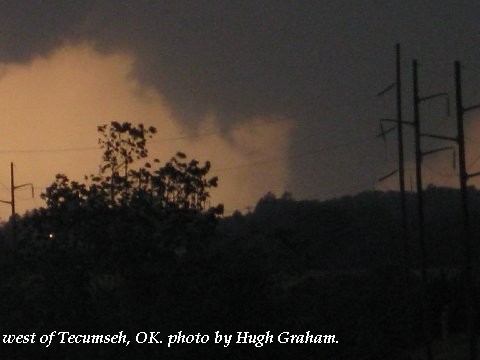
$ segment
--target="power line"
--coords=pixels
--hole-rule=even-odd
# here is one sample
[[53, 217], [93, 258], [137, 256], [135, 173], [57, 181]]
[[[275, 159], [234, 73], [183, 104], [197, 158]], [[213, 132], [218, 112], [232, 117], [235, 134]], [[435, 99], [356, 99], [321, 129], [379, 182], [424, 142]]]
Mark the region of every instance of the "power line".
[[[325, 145], [318, 149], [305, 152], [296, 153], [296, 154], [282, 156], [261, 160], [240, 164], [234, 166], [212, 169], [212, 172], [220, 172], [238, 169], [248, 167], [269, 163], [272, 163], [289, 159], [312, 155], [327, 151], [355, 145], [362, 143], [370, 142], [375, 140], [375, 137], [369, 137], [364, 137], [351, 141], [342, 143]], [[81, 151], [82, 149], [86, 149], [90, 150], [93, 148], [73, 148], [69, 149], [60, 149], [38, 150], [23, 150], [19, 152], [44, 152], [65, 151], [73, 150], [71, 151]], [[35, 189], [45, 189], [40, 187], [35, 187]], [[17, 152], [19, 151], [7, 151], [10, 152]], [[0, 153], [4, 153], [1, 150]]]
[[[0, 154], [27, 153], [44, 153], [67, 152], [76, 152], [101, 150], [99, 146], [94, 147], [69, 147], [46, 149], [39, 148], [39, 149], [10, 150], [0, 150]], [[220, 129], [210, 128], [207, 132], [199, 134], [185, 135], [176, 136], [172, 137], [153, 140], [150, 140], [149, 143], [158, 143], [191, 139], [211, 136], [224, 133], [227, 129]], [[261, 122], [262, 123], [249, 124], [249, 127], [257, 127], [266, 126], [277, 123], [282, 122], [286, 120], [285, 118], [280, 118], [272, 120]], [[300, 125], [296, 125], [295, 127], [300, 127]], [[233, 129], [234, 132], [238, 129]]]
[[98, 147], [71, 147], [73, 148], [69, 148], [37, 149], [13, 150], [0, 150], [0, 154], [5, 154], [26, 153], [45, 153], [66, 152], [76, 152], [87, 151], [100, 150], [100, 148]]

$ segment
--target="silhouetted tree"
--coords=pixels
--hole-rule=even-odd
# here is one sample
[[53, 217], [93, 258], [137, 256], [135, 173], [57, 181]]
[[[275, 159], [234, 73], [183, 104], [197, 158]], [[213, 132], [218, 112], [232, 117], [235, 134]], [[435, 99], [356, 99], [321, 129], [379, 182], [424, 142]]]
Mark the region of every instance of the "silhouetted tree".
[[55, 209], [62, 208], [67, 208], [80, 207], [87, 201], [88, 195], [88, 190], [84, 184], [81, 184], [75, 181], [71, 181], [65, 174], [57, 174], [53, 183], [48, 187], [47, 187], [45, 192], [40, 195], [46, 201], [47, 207]]
[[218, 177], [206, 178], [211, 166], [209, 160], [203, 166], [199, 166], [199, 162], [194, 159], [187, 161], [184, 153], [178, 152], [165, 166], [155, 171], [152, 180], [153, 189], [157, 195], [165, 202], [165, 206], [183, 209], [205, 210], [206, 206], [206, 202], [210, 196], [209, 189], [217, 186], [218, 181]]
[[223, 205], [211, 208], [208, 203], [211, 188], [217, 187], [218, 177], [207, 177], [211, 167], [209, 160], [202, 166], [197, 160], [193, 159], [188, 161], [185, 153], [179, 152], [168, 162], [162, 168], [157, 165], [161, 162], [156, 158], [152, 161], [156, 168], [151, 163], [147, 161], [141, 166], [133, 168], [132, 164], [136, 161], [148, 158], [147, 139], [151, 138], [157, 132], [154, 127], [146, 127], [142, 124], [135, 126], [127, 122], [122, 123], [112, 122], [108, 125], [98, 126], [99, 138], [98, 143], [103, 150], [102, 161], [99, 174], [86, 176], [84, 180], [89, 180], [87, 184], [71, 181], [65, 174], [58, 174], [55, 180], [41, 196], [46, 202], [49, 209], [70, 209], [86, 206], [113, 206], [118, 205], [127, 206], [131, 205], [200, 211], [209, 210], [217, 215], [223, 213]]
[[[147, 158], [148, 154], [148, 150], [146, 146], [147, 139], [151, 138], [156, 132], [156, 128], [152, 127], [145, 128], [143, 124], [134, 127], [130, 122], [119, 123], [114, 121], [109, 124], [102, 125], [97, 128], [100, 135], [98, 142], [103, 152], [102, 163], [100, 166], [100, 178], [94, 177], [91, 179], [102, 182], [103, 187], [109, 190], [111, 204], [115, 203], [119, 196], [126, 196], [132, 184], [129, 180], [129, 175], [130, 165], [135, 161]], [[120, 174], [123, 170], [123, 175]]]

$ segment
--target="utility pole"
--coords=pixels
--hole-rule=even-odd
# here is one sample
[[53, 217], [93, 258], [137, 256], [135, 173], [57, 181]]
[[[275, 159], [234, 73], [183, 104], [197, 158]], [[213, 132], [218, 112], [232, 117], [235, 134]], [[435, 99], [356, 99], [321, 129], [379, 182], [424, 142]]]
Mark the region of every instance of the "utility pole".
[[396, 89], [397, 111], [397, 118], [398, 122], [397, 127], [398, 154], [399, 170], [399, 181], [402, 223], [404, 252], [405, 269], [408, 277], [409, 263], [409, 248], [408, 239], [406, 199], [405, 190], [404, 160], [403, 135], [402, 109], [401, 86], [401, 63], [400, 44], [396, 43]]
[[421, 145], [421, 137], [428, 137], [446, 140], [452, 140], [452, 138], [443, 136], [421, 133], [419, 106], [421, 102], [441, 97], [446, 98], [447, 109], [447, 115], [449, 115], [449, 98], [448, 93], [443, 92], [433, 94], [428, 96], [420, 97], [418, 87], [418, 65], [416, 60], [412, 60], [413, 74], [413, 96], [414, 118], [413, 124], [415, 135], [415, 152], [416, 174], [417, 205], [418, 219], [418, 232], [421, 255], [421, 270], [422, 292], [421, 296], [422, 306], [422, 318], [424, 330], [426, 355], [428, 360], [433, 360], [433, 354], [431, 346], [431, 326], [430, 311], [427, 299], [428, 277], [428, 262], [425, 238], [425, 228], [424, 205], [422, 175], [422, 161], [425, 156], [447, 150], [454, 150], [452, 146], [438, 148], [433, 150], [422, 152]]
[[10, 205], [11, 207], [11, 214], [12, 228], [13, 238], [16, 239], [16, 223], [15, 202], [15, 190], [26, 186], [30, 186], [32, 191], [32, 198], [34, 198], [34, 188], [32, 183], [27, 183], [15, 186], [14, 173], [14, 167], [13, 162], [11, 162], [10, 167], [10, 178], [11, 188], [10, 186], [11, 199], [10, 201], [0, 200], [1, 203], [5, 203]]
[[[398, 172], [399, 181], [400, 199], [401, 221], [403, 245], [403, 264], [406, 283], [409, 275], [409, 258], [410, 260], [409, 250], [408, 231], [405, 186], [404, 155], [403, 132], [403, 124], [405, 123], [402, 119], [402, 100], [401, 93], [402, 89], [401, 74], [401, 59], [400, 44], [396, 43], [396, 82], [390, 85], [376, 96], [380, 96], [395, 88], [396, 90], [396, 119], [380, 119], [382, 132], [381, 132], [380, 136], [384, 137], [387, 133], [396, 129], [397, 131], [398, 159], [398, 171], [396, 170], [378, 180], [378, 181], [382, 181]], [[396, 126], [385, 131], [383, 129], [382, 122], [386, 122], [394, 122]]]
[[461, 73], [460, 62], [456, 60], [455, 67], [456, 110], [457, 112], [457, 139], [459, 150], [459, 166], [460, 186], [462, 206], [463, 223], [464, 227], [463, 236], [465, 256], [465, 286], [466, 294], [467, 316], [468, 331], [470, 350], [470, 360], [477, 360], [477, 349], [475, 329], [475, 319], [476, 315], [475, 306], [475, 289], [474, 274], [472, 262], [473, 251], [472, 244], [472, 237], [469, 219], [469, 214], [467, 190], [467, 182], [468, 178], [480, 175], [480, 173], [476, 173], [468, 175], [466, 169], [465, 151], [464, 128], [463, 118], [465, 112], [480, 108], [480, 104], [464, 108], [462, 97]]
[[[401, 57], [400, 44], [397, 43], [395, 47], [396, 59], [396, 81], [387, 88], [378, 94], [380, 96], [384, 94], [394, 87], [396, 90], [396, 119], [380, 119], [381, 132], [380, 136], [384, 138], [385, 143], [385, 135], [390, 132], [396, 129], [397, 134], [398, 156], [398, 169], [397, 169], [382, 177], [377, 181], [380, 182], [398, 173], [398, 179], [400, 195], [401, 231], [401, 245], [403, 248], [403, 274], [404, 278], [403, 297], [405, 324], [409, 324], [411, 317], [410, 304], [411, 300], [410, 283], [409, 279], [410, 275], [410, 240], [408, 230], [407, 210], [406, 205], [405, 180], [404, 150], [403, 131], [403, 126], [405, 123], [402, 118], [402, 92], [401, 69]], [[405, 341], [408, 347], [412, 344], [411, 337], [411, 332], [406, 326]], [[394, 122], [395, 126], [384, 131], [382, 122]], [[412, 126], [413, 123], [406, 123]]]
[[475, 279], [472, 259], [474, 255], [474, 249], [472, 245], [472, 234], [469, 217], [468, 196], [467, 182], [469, 178], [479, 176], [480, 172], [468, 174], [466, 168], [464, 125], [464, 115], [466, 112], [480, 108], [480, 104], [467, 107], [463, 106], [460, 62], [455, 61], [455, 80], [456, 102], [457, 128], [457, 136], [453, 137], [429, 134], [421, 134], [424, 136], [442, 140], [446, 140], [454, 142], [458, 145], [459, 153], [459, 173], [461, 200], [461, 206], [463, 222], [463, 226], [462, 239], [464, 244], [465, 268], [465, 290], [467, 314], [467, 321], [469, 342], [470, 354], [470, 360], [477, 360], [478, 354], [475, 329], [476, 324], [475, 321], [476, 316], [475, 305]]
[[421, 165], [422, 161], [421, 145], [420, 124], [419, 108], [420, 98], [418, 92], [418, 82], [417, 61], [413, 59], [413, 96], [414, 118], [415, 155], [416, 171], [417, 206], [418, 218], [418, 231], [421, 254], [422, 301], [422, 316], [425, 340], [426, 354], [428, 360], [433, 360], [433, 355], [431, 347], [431, 342], [429, 314], [427, 302], [427, 287], [428, 283], [427, 270], [427, 255], [425, 241], [424, 218], [423, 192], [422, 175], [422, 169]]
[[416, 174], [417, 205], [418, 219], [418, 232], [421, 255], [422, 300], [422, 307], [424, 332], [426, 344], [426, 355], [428, 360], [433, 360], [433, 355], [431, 345], [430, 311], [427, 299], [428, 275], [428, 262], [425, 238], [425, 228], [424, 205], [422, 177], [422, 161], [424, 156], [446, 150], [453, 150], [453, 147], [444, 147], [422, 153], [421, 146], [421, 137], [425, 136], [438, 137], [434, 135], [425, 134], [421, 134], [420, 121], [419, 106], [422, 101], [430, 100], [439, 97], [446, 97], [447, 101], [447, 115], [449, 111], [448, 93], [437, 93], [423, 97], [419, 97], [418, 82], [418, 65], [416, 60], [412, 60], [413, 74], [413, 96], [414, 118], [413, 122], [415, 135], [415, 152]]
[[11, 212], [12, 220], [15, 224], [15, 194], [14, 175], [14, 171], [13, 162], [11, 162], [10, 166], [11, 186]]

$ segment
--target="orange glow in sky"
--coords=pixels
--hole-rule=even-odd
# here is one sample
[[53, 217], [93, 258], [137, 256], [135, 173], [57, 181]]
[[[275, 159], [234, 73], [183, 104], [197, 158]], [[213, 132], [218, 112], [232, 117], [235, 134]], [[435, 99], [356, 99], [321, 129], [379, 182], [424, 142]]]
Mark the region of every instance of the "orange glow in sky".
[[[213, 114], [201, 122], [200, 136], [193, 136], [173, 118], [167, 105], [156, 91], [140, 86], [130, 75], [133, 59], [127, 54], [97, 54], [89, 45], [61, 48], [47, 58], [40, 58], [27, 65], [8, 65], [0, 68], [0, 112], [2, 120], [0, 124], [0, 199], [9, 201], [10, 172], [9, 163], [14, 161], [16, 184], [33, 182], [36, 194], [33, 200], [28, 189], [20, 189], [16, 191], [17, 212], [21, 214], [31, 208], [45, 205], [38, 194], [52, 182], [56, 173], [64, 173], [72, 179], [81, 180], [85, 174], [97, 173], [101, 157], [97, 144], [96, 126], [113, 121], [126, 121], [156, 126], [158, 132], [149, 146], [150, 154], [165, 163], [179, 150], [202, 162], [208, 160], [212, 161], [213, 175], [219, 175], [219, 188], [213, 192], [212, 204], [224, 203], [228, 212], [254, 205], [259, 198], [270, 190], [278, 194], [283, 193], [287, 178], [286, 160], [292, 123], [286, 119], [257, 118], [242, 122], [241, 126], [230, 129], [230, 141], [220, 135]], [[3, 203], [0, 207], [0, 220], [7, 220], [11, 209]]]

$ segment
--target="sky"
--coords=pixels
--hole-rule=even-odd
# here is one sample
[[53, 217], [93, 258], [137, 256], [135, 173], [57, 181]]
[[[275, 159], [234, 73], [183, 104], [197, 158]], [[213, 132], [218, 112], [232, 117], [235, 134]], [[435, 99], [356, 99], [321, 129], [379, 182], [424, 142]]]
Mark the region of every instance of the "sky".
[[[288, 190], [297, 199], [327, 199], [373, 189], [394, 190], [398, 187], [395, 177], [378, 184], [377, 179], [396, 168], [395, 136], [388, 137], [386, 146], [377, 136], [380, 118], [395, 117], [395, 100], [393, 92], [377, 98], [376, 93], [395, 81], [395, 44], [400, 42], [402, 51], [403, 110], [405, 120], [411, 120], [411, 60], [418, 59], [421, 96], [447, 90], [454, 100], [453, 61], [462, 61], [465, 105], [480, 102], [480, 3], [473, 1], [282, 1], [112, 1], [102, 0], [81, 2], [6, 0], [0, 2], [0, 159], [0, 200], [9, 200], [9, 163], [14, 161], [16, 184], [33, 183], [36, 191], [34, 199], [27, 188], [16, 191], [18, 212], [44, 205], [38, 194], [53, 181], [56, 173], [66, 173], [71, 179], [81, 180], [84, 175], [97, 173], [102, 155], [97, 144], [96, 126], [114, 121], [127, 121], [155, 126], [159, 131], [149, 146], [151, 154], [166, 162], [179, 150], [202, 162], [212, 161], [212, 175], [219, 175], [219, 188], [212, 193], [212, 204], [224, 203], [228, 213], [236, 209], [248, 210], [269, 190], [279, 195]], [[458, 186], [456, 171], [452, 165], [452, 154], [442, 153], [424, 160], [425, 184]], [[448, 116], [441, 101], [421, 104], [422, 128], [426, 131], [455, 135], [454, 111]], [[472, 171], [480, 171], [480, 123], [476, 112], [466, 118], [468, 168]], [[413, 175], [413, 132], [406, 128], [407, 188]], [[446, 144], [426, 140], [421, 144], [426, 150]], [[0, 219], [9, 218], [8, 204], [0, 204]]]

